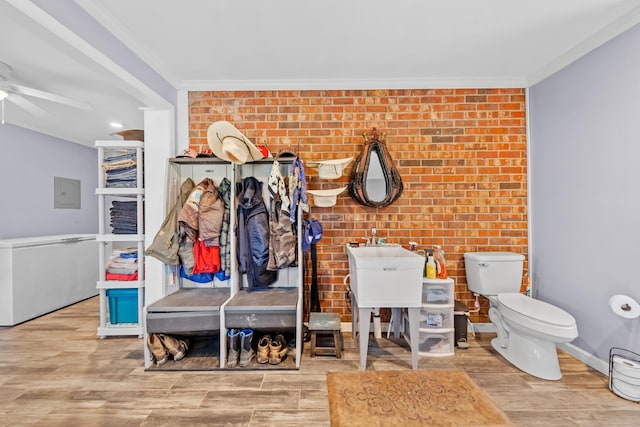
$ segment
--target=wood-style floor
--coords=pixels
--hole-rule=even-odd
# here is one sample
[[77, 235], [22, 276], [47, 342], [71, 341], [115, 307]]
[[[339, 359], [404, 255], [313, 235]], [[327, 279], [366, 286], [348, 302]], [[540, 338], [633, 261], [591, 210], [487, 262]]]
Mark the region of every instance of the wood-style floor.
[[[97, 339], [96, 333], [98, 322], [98, 299], [93, 298], [14, 327], [0, 328], [0, 426], [180, 426], [329, 426], [326, 373], [330, 371], [354, 371], [359, 369], [357, 345], [349, 333], [344, 333], [344, 359], [327, 356], [312, 358], [305, 351], [300, 370], [282, 371], [223, 371], [185, 372], [145, 371], [143, 361], [143, 340], [134, 337]], [[507, 363], [490, 348], [490, 336], [469, 337], [470, 349], [456, 351], [455, 358], [420, 358], [420, 369], [461, 369], [477, 383], [516, 426], [640, 426], [640, 405], [617, 397], [608, 390], [606, 377], [565, 353], [560, 353], [561, 368], [564, 374], [561, 381], [544, 381], [520, 372]], [[409, 348], [404, 342], [371, 337], [367, 370], [411, 369]]]

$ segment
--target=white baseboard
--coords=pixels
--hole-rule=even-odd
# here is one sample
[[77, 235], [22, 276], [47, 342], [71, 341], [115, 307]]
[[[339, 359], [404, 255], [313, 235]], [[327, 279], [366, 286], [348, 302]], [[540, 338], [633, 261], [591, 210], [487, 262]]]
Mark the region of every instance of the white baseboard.
[[[558, 348], [574, 357], [584, 363], [588, 366], [609, 377], [609, 362], [599, 359], [595, 356], [570, 343], [565, 343], [563, 344], [558, 344]], [[496, 328], [493, 323], [472, 323], [474, 332], [495, 332]]]
[[[608, 361], [604, 361], [570, 343], [562, 343], [557, 345], [557, 347], [596, 370], [607, 376], [609, 375], [609, 370]], [[496, 332], [495, 326], [491, 323], [472, 323], [475, 332]]]
[[496, 329], [494, 324], [492, 323], [469, 322], [468, 327], [468, 332], [471, 333], [476, 333], [474, 332], [483, 333], [496, 333]]
[[561, 344], [558, 344], [558, 349], [559, 348], [567, 353], [580, 360], [592, 368], [598, 371], [607, 376], [609, 375], [609, 368], [608, 361], [604, 361], [589, 353], [581, 349], [570, 343], [565, 343]]
[[[607, 376], [609, 375], [609, 370], [608, 361], [604, 361], [570, 343], [557, 344], [559, 348], [594, 369]], [[470, 322], [468, 326], [468, 332], [472, 334], [477, 333], [495, 333], [496, 331], [495, 326], [491, 323], [474, 323]], [[352, 332], [352, 326], [351, 322], [341, 322], [341, 328], [342, 332]], [[382, 332], [386, 334], [389, 327], [389, 323], [382, 323]], [[371, 323], [370, 329], [373, 333], [373, 323]]]

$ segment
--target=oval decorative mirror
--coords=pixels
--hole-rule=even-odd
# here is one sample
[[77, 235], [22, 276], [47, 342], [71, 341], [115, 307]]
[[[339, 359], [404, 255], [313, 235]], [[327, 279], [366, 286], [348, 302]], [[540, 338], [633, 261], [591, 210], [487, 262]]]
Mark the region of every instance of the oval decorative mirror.
[[367, 134], [363, 134], [365, 141], [364, 149], [358, 156], [350, 175], [349, 192], [352, 198], [362, 205], [373, 207], [383, 207], [389, 205], [399, 198], [403, 190], [403, 183], [384, 142], [378, 139], [378, 133], [374, 127], [372, 139], [368, 139]]

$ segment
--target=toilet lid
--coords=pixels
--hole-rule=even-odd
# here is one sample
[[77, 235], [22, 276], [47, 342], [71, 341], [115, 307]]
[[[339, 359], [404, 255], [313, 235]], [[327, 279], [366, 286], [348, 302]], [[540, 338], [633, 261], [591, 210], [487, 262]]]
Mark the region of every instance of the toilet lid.
[[575, 319], [570, 314], [559, 308], [548, 303], [528, 297], [519, 293], [498, 293], [498, 300], [503, 306], [519, 314], [535, 319], [540, 322], [556, 326], [567, 327], [571, 327], [576, 324]]

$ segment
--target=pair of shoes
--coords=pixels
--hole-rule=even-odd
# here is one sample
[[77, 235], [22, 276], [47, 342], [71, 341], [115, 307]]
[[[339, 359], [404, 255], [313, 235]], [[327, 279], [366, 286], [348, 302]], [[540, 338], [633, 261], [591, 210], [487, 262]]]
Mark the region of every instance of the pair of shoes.
[[258, 343], [257, 350], [257, 363], [264, 364], [268, 363], [274, 365], [281, 363], [283, 356], [287, 356], [288, 350], [285, 338], [282, 334], [278, 334], [272, 339], [270, 335], [264, 335]]
[[286, 356], [288, 350], [286, 340], [282, 334], [277, 334], [274, 338], [269, 345], [269, 364], [274, 365], [281, 364], [283, 356]]
[[181, 360], [187, 353], [189, 346], [189, 340], [185, 339], [183, 340], [164, 334], [150, 334], [148, 337], [147, 344], [158, 366], [164, 365], [170, 356], [176, 361]]

